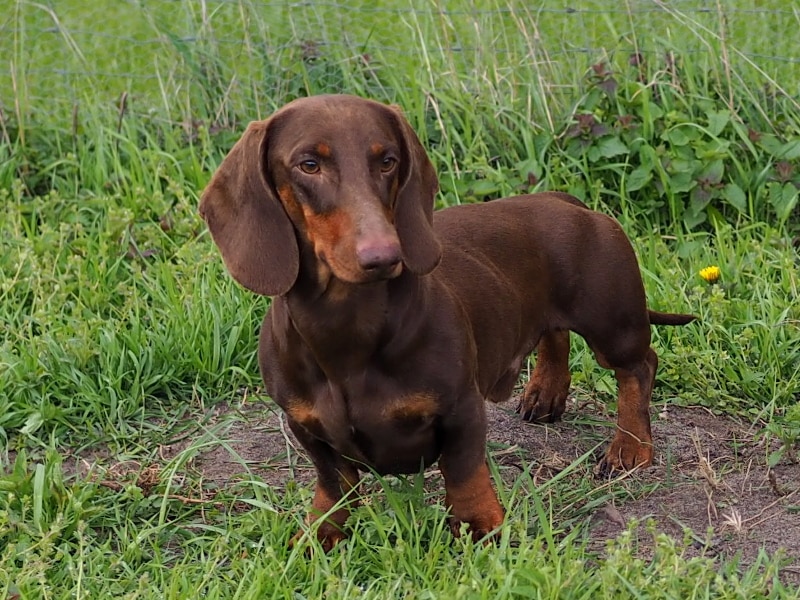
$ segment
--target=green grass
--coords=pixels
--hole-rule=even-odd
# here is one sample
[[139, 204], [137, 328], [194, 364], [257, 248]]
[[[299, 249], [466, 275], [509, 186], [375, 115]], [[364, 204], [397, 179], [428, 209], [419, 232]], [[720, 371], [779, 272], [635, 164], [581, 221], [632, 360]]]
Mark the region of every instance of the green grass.
[[[569, 190], [620, 219], [636, 245], [652, 307], [701, 315], [701, 324], [654, 333], [661, 364], [655, 402], [698, 405], [749, 420], [764, 435], [797, 444], [795, 408], [800, 397], [800, 315], [797, 248], [800, 145], [797, 15], [782, 2], [732, 3], [698, 12], [692, 4], [578, 2], [566, 7], [516, 1], [409, 3], [392, 9], [366, 2], [293, 6], [253, 2], [78, 3], [72, 0], [51, 5], [11, 0], [0, 21], [0, 255], [0, 595], [28, 597], [346, 597], [791, 597], [775, 578], [776, 561], [766, 556], [750, 567], [693, 555], [686, 543], [657, 538], [654, 558], [642, 560], [632, 531], [600, 554], [584, 540], [592, 508], [627, 493], [621, 485], [596, 486], [587, 459], [574, 462], [558, 479], [534, 486], [528, 471], [499, 487], [510, 516], [496, 548], [449, 539], [439, 493], [416, 478], [373, 482], [354, 518], [353, 540], [329, 556], [286, 548], [310, 499], [307, 485], [274, 491], [252, 474], [198, 506], [177, 497], [204, 484], [185, 467], [203, 444], [225, 444], [224, 432], [191, 428], [222, 403], [234, 404], [259, 385], [255, 358], [258, 324], [268, 304], [232, 283], [196, 212], [198, 193], [248, 120], [262, 118], [287, 100], [310, 93], [351, 92], [401, 104], [441, 173], [440, 206], [537, 189]], [[64, 466], [77, 454], [101, 451], [159, 467], [155, 486], [143, 489], [134, 479], [114, 488]], [[613, 379], [579, 343], [572, 356], [575, 385], [613, 403]], [[155, 448], [186, 435], [193, 444], [173, 460], [161, 460]], [[712, 263], [722, 268], [721, 282], [708, 286], [696, 273]]]
[[[582, 539], [588, 515], [620, 490], [594, 486], [585, 456], [545, 484], [534, 485], [529, 465], [513, 484], [499, 489], [510, 516], [496, 545], [486, 545], [452, 539], [441, 506], [423, 500], [440, 494], [426, 492], [421, 476], [396, 480], [372, 480], [365, 490], [369, 503], [357, 508], [351, 541], [326, 556], [314, 540], [288, 549], [288, 539], [300, 523], [302, 508], [309, 500], [308, 490], [292, 488], [282, 495], [256, 481], [244, 481], [203, 506], [187, 505], [169, 494], [169, 482], [184, 466], [183, 456], [166, 465], [159, 487], [146, 497], [135, 484], [113, 492], [94, 482], [66, 483], [57, 452], [49, 451], [35, 467], [19, 455], [13, 472], [3, 480], [6, 544], [0, 554], [0, 563], [13, 577], [0, 590], [23, 597], [62, 597], [62, 590], [83, 598], [130, 597], [287, 598], [352, 597], [377, 598], [510, 598], [514, 597], [583, 598], [683, 597], [690, 598], [791, 597], [776, 578], [777, 562], [762, 555], [753, 566], [740, 570], [732, 561], [719, 570], [710, 557], [698, 556], [689, 539], [678, 542], [648, 529], [651, 540], [639, 540], [632, 528], [606, 547], [602, 559]], [[639, 543], [653, 544], [654, 558], [646, 561], [637, 556]], [[235, 503], [246, 500], [247, 511]]]

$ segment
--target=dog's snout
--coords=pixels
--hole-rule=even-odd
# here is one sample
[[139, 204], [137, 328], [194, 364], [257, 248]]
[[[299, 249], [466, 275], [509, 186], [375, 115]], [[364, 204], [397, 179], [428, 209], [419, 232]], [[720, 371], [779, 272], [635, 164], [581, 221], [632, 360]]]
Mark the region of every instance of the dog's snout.
[[374, 270], [387, 271], [393, 270], [401, 261], [401, 250], [399, 242], [395, 239], [388, 238], [366, 241], [357, 245], [356, 252], [357, 259], [360, 267], [365, 270], [370, 271]]

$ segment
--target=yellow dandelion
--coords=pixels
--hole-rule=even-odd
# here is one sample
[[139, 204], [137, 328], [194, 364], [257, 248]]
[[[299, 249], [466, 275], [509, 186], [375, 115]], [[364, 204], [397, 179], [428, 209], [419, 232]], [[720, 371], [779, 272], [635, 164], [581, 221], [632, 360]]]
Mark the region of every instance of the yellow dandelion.
[[700, 270], [699, 273], [700, 277], [710, 284], [717, 282], [721, 276], [721, 272], [718, 266], [709, 266]]

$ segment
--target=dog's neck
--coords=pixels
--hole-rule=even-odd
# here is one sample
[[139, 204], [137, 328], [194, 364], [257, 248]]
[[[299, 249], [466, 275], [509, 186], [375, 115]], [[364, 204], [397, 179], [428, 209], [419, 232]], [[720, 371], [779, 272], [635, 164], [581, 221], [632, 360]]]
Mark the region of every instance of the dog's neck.
[[283, 297], [293, 326], [315, 358], [321, 368], [330, 376], [335, 373], [346, 377], [363, 366], [380, 350], [380, 346], [386, 341], [387, 318], [390, 289], [394, 284], [392, 280], [358, 284], [344, 282], [331, 275], [329, 270], [317, 264], [310, 269], [300, 268], [300, 276], [291, 290]]

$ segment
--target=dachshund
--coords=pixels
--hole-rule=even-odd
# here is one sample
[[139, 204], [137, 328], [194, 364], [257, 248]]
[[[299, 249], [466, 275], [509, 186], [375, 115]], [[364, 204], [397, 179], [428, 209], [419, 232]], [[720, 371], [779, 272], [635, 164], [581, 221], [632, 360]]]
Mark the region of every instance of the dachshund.
[[240, 284], [256, 293], [273, 297], [259, 336], [259, 363], [266, 391], [285, 412], [288, 424], [316, 467], [317, 481], [308, 523], [325, 517], [315, 533], [326, 551], [344, 538], [349, 509], [341, 500], [358, 484], [361, 470], [392, 474], [415, 472], [437, 461], [444, 479], [452, 531], [458, 535], [464, 522], [475, 540], [496, 531], [505, 517], [487, 470], [485, 400], [500, 402], [509, 399], [528, 355], [537, 350], [536, 366], [519, 400], [518, 412], [525, 421], [552, 422], [563, 414], [570, 385], [568, 362], [570, 330], [584, 338], [602, 367], [613, 370], [619, 385], [617, 430], [598, 467], [604, 473], [649, 466], [654, 456], [648, 408], [658, 361], [652, 347], [650, 325], [684, 325], [695, 317], [648, 310], [642, 280], [632, 246], [617, 222], [564, 193], [544, 192], [433, 211], [439, 180], [418, 138], [398, 108], [350, 95], [323, 95], [293, 100], [266, 120], [251, 123], [218, 168], [201, 197], [200, 211], [229, 271]]

